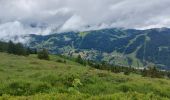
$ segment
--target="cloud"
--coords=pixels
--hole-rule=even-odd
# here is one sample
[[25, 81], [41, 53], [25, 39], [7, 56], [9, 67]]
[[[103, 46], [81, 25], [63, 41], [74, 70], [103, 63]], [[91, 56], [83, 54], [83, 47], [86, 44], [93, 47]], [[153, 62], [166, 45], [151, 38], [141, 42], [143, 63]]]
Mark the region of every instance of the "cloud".
[[51, 31], [51, 29], [47, 28], [49, 27], [45, 28], [29, 27], [24, 25], [21, 23], [17, 21], [13, 22], [8, 22], [0, 25], [0, 40], [7, 41], [11, 40], [11, 39], [16, 42], [25, 42], [25, 40], [29, 33], [30, 34], [39, 34], [46, 35], [50, 33]]
[[86, 24], [84, 23], [82, 18], [79, 16], [75, 15], [73, 16], [67, 20], [59, 30], [59, 32], [66, 31], [68, 31], [73, 30], [78, 31], [78, 29], [82, 29]]
[[136, 28], [143, 29], [147, 28], [160, 27], [170, 27], [170, 0], [112, 0], [0, 0], [0, 39], [10, 36], [20, 35], [35, 34], [40, 34], [44, 35], [54, 33], [54, 32], [75, 31], [88, 30], [105, 28], [112, 27]]

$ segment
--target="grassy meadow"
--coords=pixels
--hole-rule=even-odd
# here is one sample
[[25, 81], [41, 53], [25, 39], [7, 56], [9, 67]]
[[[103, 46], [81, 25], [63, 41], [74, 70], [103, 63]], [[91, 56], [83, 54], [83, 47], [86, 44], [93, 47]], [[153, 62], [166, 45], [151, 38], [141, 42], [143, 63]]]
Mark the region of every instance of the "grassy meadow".
[[31, 55], [27, 57], [21, 56], [12, 55], [4, 53], [0, 53], [0, 100], [170, 100], [170, 80], [166, 79], [148, 78], [140, 76], [141, 75], [131, 74], [127, 76], [122, 73], [116, 74], [109, 71], [98, 70], [93, 68], [89, 66], [84, 66], [70, 60], [66, 60], [66, 62], [61, 62], [65, 59], [58, 56], [52, 55], [49, 57], [52, 58], [48, 61], [44, 60], [39, 60], [36, 55]]

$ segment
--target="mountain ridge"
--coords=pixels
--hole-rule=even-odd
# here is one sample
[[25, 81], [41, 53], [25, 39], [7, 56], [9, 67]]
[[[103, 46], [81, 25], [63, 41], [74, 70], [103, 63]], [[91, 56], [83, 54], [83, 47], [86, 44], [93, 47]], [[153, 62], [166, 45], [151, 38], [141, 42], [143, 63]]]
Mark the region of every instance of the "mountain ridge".
[[106, 29], [90, 31], [80, 32], [68, 32], [57, 34], [57, 33], [45, 36], [37, 35], [30, 35], [31, 39], [29, 45], [33, 48], [48, 48], [51, 53], [56, 54], [62, 54], [70, 56], [75, 56], [80, 54], [85, 59], [93, 60], [98, 61], [105, 61], [111, 64], [118, 65], [126, 66], [139, 67], [145, 67], [149, 65], [150, 63], [155, 65], [160, 68], [165, 69], [169, 69], [170, 64], [168, 60], [170, 59], [170, 40], [169, 42], [170, 34], [170, 29], [168, 28], [157, 28], [144, 30], [128, 29], [123, 29], [113, 28], [111, 29]]

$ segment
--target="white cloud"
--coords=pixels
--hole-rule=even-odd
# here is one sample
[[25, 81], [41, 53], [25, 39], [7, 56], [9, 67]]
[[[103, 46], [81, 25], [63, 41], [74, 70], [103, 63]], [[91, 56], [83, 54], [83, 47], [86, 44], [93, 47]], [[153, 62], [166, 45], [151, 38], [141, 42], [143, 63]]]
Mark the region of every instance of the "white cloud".
[[24, 37], [27, 37], [28, 34], [39, 34], [46, 35], [50, 33], [51, 31], [52, 30], [47, 27], [48, 28], [36, 28], [25, 26], [21, 23], [17, 21], [14, 22], [8, 22], [0, 25], [0, 40], [7, 41], [11, 40], [11, 39], [16, 42], [24, 42], [26, 41]]
[[[85, 30], [88, 28], [88, 30], [94, 29], [98, 29], [110, 27], [114, 27], [137, 28], [142, 28], [165, 27], [170, 27], [170, 0], [112, 0], [0, 0], [0, 38], [8, 36], [16, 35], [35, 34], [49, 34], [53, 31], [70, 31]], [[32, 23], [35, 27], [31, 27]], [[91, 27], [86, 27], [90, 25]]]
[[74, 15], [72, 17], [67, 20], [59, 30], [59, 32], [66, 31], [73, 31], [71, 30], [79, 31], [77, 30], [81, 29], [86, 25], [83, 21], [83, 20], [80, 16]]

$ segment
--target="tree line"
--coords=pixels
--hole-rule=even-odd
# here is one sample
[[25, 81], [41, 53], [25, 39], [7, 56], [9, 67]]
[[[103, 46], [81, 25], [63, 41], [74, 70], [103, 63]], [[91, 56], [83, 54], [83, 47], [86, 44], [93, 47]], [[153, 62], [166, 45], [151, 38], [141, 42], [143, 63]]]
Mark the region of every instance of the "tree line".
[[[87, 66], [88, 65], [94, 68], [102, 70], [107, 70], [116, 73], [125, 73], [123, 74], [128, 75], [132, 73], [139, 74], [143, 76], [144, 77], [158, 78], [162, 78], [166, 77], [170, 78], [170, 72], [168, 71], [162, 71], [158, 69], [154, 66], [149, 66], [146, 68], [142, 69], [138, 69], [131, 67], [117, 66], [109, 64], [105, 62], [97, 62], [90, 60], [86, 60], [81, 57], [81, 55], [77, 55], [79, 56], [73, 60], [85, 66]], [[27, 47], [20, 43], [13, 43], [12, 41], [6, 42], [1, 42], [0, 40], [0, 52], [5, 52], [11, 54], [17, 55], [28, 56], [30, 54], [37, 54], [37, 56], [39, 59], [48, 60], [50, 59], [48, 50], [46, 49], [42, 49], [37, 52], [37, 50], [35, 49], [31, 49], [28, 47]], [[72, 59], [74, 58], [70, 58], [66, 57], [68, 59]]]
[[5, 52], [11, 54], [17, 55], [28, 56], [30, 54], [36, 54], [37, 52], [37, 50], [35, 49], [30, 49], [30, 48], [25, 46], [21, 43], [15, 43], [11, 41], [7, 42], [9, 43], [0, 41], [0, 52]]
[[128, 75], [132, 73], [132, 74], [135, 73], [133, 74], [138, 74], [144, 77], [159, 78], [169, 78], [170, 80], [170, 71], [163, 71], [159, 69], [155, 66], [152, 65], [151, 67], [151, 65], [146, 68], [142, 69], [139, 69], [131, 67], [117, 66], [109, 64], [105, 62], [97, 62], [90, 60], [85, 60], [79, 55], [76, 59], [75, 61], [85, 66], [88, 65], [94, 68], [102, 70], [106, 70], [110, 71], [114, 73], [125, 73], [123, 74]]
[[31, 54], [37, 54], [37, 56], [39, 59], [48, 60], [50, 59], [49, 54], [47, 49], [42, 49], [37, 51], [37, 49], [30, 48], [26, 46], [25, 46], [21, 43], [15, 43], [11, 41], [7, 42], [4, 42], [0, 41], [0, 52], [5, 52], [11, 54], [25, 56], [29, 56]]

